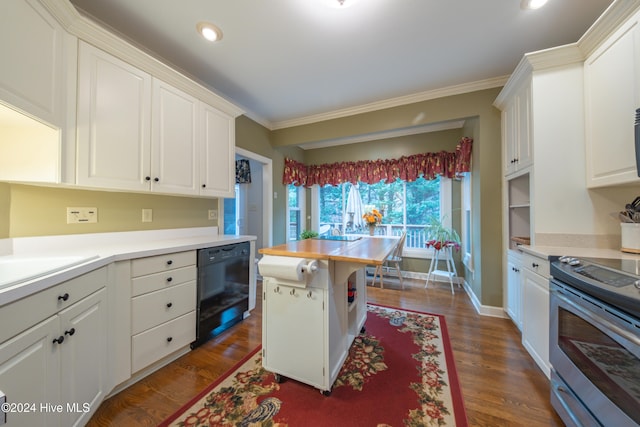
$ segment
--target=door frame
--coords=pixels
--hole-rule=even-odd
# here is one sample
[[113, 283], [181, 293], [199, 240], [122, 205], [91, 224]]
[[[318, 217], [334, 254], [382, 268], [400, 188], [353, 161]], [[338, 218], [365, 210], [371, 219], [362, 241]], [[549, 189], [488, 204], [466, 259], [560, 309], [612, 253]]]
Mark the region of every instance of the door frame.
[[[272, 242], [273, 218], [273, 203], [272, 199], [273, 185], [272, 164], [272, 160], [266, 157], [236, 146], [235, 153], [236, 154], [257, 162], [262, 165], [262, 178], [263, 186], [262, 190], [263, 196], [263, 221], [262, 228], [263, 236], [262, 247], [269, 247], [273, 246]], [[220, 209], [224, 209], [223, 200], [219, 199], [219, 211], [222, 212]]]

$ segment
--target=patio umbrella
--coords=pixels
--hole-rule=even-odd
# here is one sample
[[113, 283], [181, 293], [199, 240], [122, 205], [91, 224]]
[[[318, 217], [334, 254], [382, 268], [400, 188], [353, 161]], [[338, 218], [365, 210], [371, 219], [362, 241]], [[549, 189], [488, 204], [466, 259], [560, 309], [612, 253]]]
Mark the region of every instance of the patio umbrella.
[[354, 224], [349, 224], [352, 229], [360, 228], [365, 226], [365, 222], [362, 217], [364, 213], [364, 208], [360, 194], [356, 185], [352, 185], [348, 194], [344, 217], [343, 224], [345, 231], [347, 228], [347, 223], [352, 222]]

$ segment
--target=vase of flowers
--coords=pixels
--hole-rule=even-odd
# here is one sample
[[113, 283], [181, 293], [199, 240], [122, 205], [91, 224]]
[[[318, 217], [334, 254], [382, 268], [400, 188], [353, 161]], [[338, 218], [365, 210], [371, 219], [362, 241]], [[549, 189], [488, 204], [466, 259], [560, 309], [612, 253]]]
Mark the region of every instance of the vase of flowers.
[[376, 226], [381, 223], [383, 217], [380, 211], [374, 208], [363, 214], [363, 218], [365, 222], [369, 229], [369, 233], [372, 237], [374, 235]]

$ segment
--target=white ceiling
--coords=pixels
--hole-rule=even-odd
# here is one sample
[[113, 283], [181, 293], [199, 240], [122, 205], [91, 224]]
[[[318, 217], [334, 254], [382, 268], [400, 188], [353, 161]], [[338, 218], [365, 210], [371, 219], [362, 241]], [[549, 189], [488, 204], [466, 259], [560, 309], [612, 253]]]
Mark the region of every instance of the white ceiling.
[[[613, 0], [552, 0], [541, 10], [522, 10], [519, 0], [360, 0], [347, 8], [333, 8], [334, 0], [70, 0], [76, 7], [194, 78], [246, 111], [248, 116], [273, 129], [355, 112], [394, 100], [410, 102], [420, 95], [458, 86], [476, 88], [501, 86], [525, 53], [576, 42]], [[223, 40], [215, 44], [204, 41], [195, 31], [196, 23], [202, 20], [213, 22], [224, 32]]]

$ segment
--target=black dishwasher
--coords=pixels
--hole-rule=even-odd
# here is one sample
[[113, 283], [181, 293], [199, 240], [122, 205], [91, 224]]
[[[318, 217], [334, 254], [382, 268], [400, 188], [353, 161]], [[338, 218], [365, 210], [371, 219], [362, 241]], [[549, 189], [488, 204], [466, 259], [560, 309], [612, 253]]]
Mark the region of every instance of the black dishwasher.
[[198, 250], [197, 316], [196, 340], [190, 347], [195, 348], [243, 319], [243, 315], [248, 309], [249, 287], [250, 242], [244, 242]]

